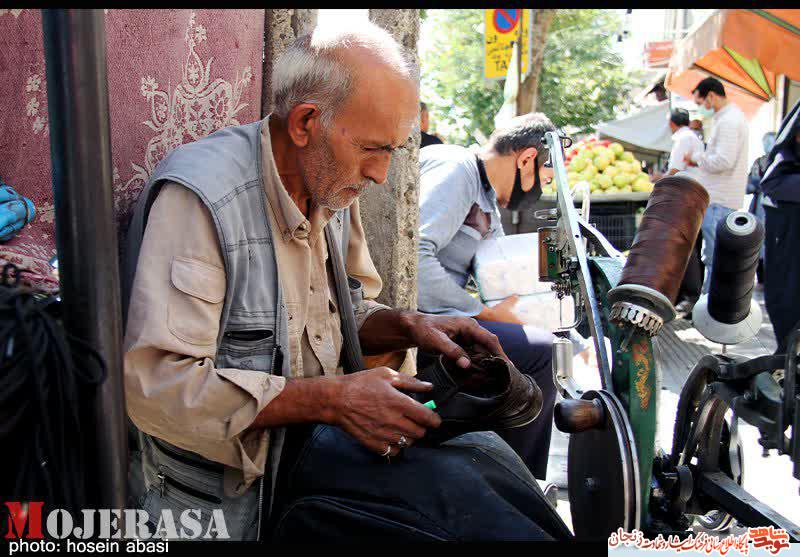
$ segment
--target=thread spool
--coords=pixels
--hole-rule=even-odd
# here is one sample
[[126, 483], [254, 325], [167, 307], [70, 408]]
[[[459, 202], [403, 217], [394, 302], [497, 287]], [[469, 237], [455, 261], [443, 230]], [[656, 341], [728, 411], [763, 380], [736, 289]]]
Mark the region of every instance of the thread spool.
[[716, 238], [710, 282], [708, 308], [709, 314], [718, 321], [728, 324], [734, 324], [743, 320], [749, 312], [754, 284], [754, 279], [764, 236], [764, 227], [751, 214], [742, 212], [735, 212], [719, 222], [716, 231]]
[[754, 336], [760, 327], [762, 317], [760, 308], [752, 299], [755, 274], [764, 237], [764, 228], [751, 213], [735, 211], [719, 222], [716, 229], [716, 239], [708, 294], [703, 295], [693, 309], [693, 322], [698, 331], [710, 340], [724, 344], [736, 344]]
[[703, 186], [696, 181], [685, 176], [675, 175], [657, 181], [649, 200], [617, 287], [609, 291], [608, 298], [612, 306], [610, 317], [618, 326], [640, 328], [651, 336], [659, 332], [664, 323], [671, 321], [676, 315], [674, 304], [709, 201], [708, 194]]

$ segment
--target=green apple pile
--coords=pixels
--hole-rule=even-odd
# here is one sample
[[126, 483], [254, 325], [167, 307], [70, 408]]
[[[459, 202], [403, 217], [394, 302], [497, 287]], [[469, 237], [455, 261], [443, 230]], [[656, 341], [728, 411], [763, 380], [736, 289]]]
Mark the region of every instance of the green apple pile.
[[[648, 174], [642, 171], [641, 164], [630, 151], [626, 151], [621, 144], [605, 140], [601, 141], [595, 138], [589, 138], [576, 143], [566, 152], [567, 175], [570, 187], [582, 182], [588, 183], [591, 194], [596, 195], [631, 192], [651, 192], [653, 187]], [[553, 193], [556, 185], [552, 183], [543, 187], [543, 193]]]

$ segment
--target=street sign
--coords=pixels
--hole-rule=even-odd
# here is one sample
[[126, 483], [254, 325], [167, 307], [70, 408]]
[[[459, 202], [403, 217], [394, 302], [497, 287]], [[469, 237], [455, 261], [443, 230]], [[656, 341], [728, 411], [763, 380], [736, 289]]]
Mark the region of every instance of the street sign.
[[519, 40], [520, 26], [522, 24], [522, 71], [523, 75], [527, 74], [531, 42], [531, 10], [515, 9], [485, 9], [485, 56], [484, 65], [486, 79], [502, 79], [506, 77], [511, 56], [513, 42]]

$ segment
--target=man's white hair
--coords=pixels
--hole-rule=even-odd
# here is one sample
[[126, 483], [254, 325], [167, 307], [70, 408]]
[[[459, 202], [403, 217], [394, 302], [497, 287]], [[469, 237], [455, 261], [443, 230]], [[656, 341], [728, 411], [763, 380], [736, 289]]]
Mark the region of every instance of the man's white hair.
[[357, 78], [356, 72], [342, 60], [343, 50], [360, 47], [369, 51], [381, 62], [416, 84], [418, 80], [415, 66], [395, 39], [385, 30], [371, 22], [359, 22], [357, 27], [347, 28], [328, 26], [315, 28], [312, 33], [297, 38], [278, 58], [273, 67], [272, 83], [273, 99], [273, 114], [284, 119], [293, 107], [303, 103], [312, 103], [320, 106], [322, 123], [327, 127], [341, 106], [348, 97]]

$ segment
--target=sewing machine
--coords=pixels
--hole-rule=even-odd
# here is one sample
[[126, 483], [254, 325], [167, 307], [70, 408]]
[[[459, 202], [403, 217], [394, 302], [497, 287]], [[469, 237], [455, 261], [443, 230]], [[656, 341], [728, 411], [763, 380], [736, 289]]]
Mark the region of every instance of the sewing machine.
[[[550, 282], [560, 297], [571, 294], [575, 303], [575, 323], [556, 332], [558, 336], [575, 327], [593, 338], [602, 389], [582, 391], [571, 375], [572, 350], [565, 334], [554, 343], [554, 381], [565, 399], [555, 406], [555, 425], [570, 436], [567, 472], [573, 526], [578, 539], [605, 539], [619, 528], [629, 532], [637, 529], [649, 534], [685, 533], [695, 519], [708, 530], [723, 530], [735, 520], [746, 526], [772, 526], [785, 529], [792, 541], [800, 541], [800, 528], [743, 490], [743, 454], [736, 427], [740, 418], [759, 429], [763, 449], [773, 449], [792, 458], [794, 476], [800, 479], [800, 396], [797, 353], [800, 349], [800, 330], [793, 333], [786, 355], [744, 359], [722, 354], [703, 357], [691, 372], [679, 397], [673, 444], [668, 453], [656, 447], [656, 365], [652, 340], [676, 314], [671, 302], [662, 292], [634, 284], [618, 285], [627, 260], [588, 221], [588, 204], [576, 209], [567, 178], [563, 151], [571, 141], [552, 131], [545, 135], [555, 176], [557, 208], [536, 214], [553, 224], [539, 230], [540, 280]], [[712, 323], [700, 331], [707, 335], [741, 339], [756, 318], [747, 317], [740, 326], [721, 330]], [[730, 424], [725, 418], [728, 408], [734, 411]]]

